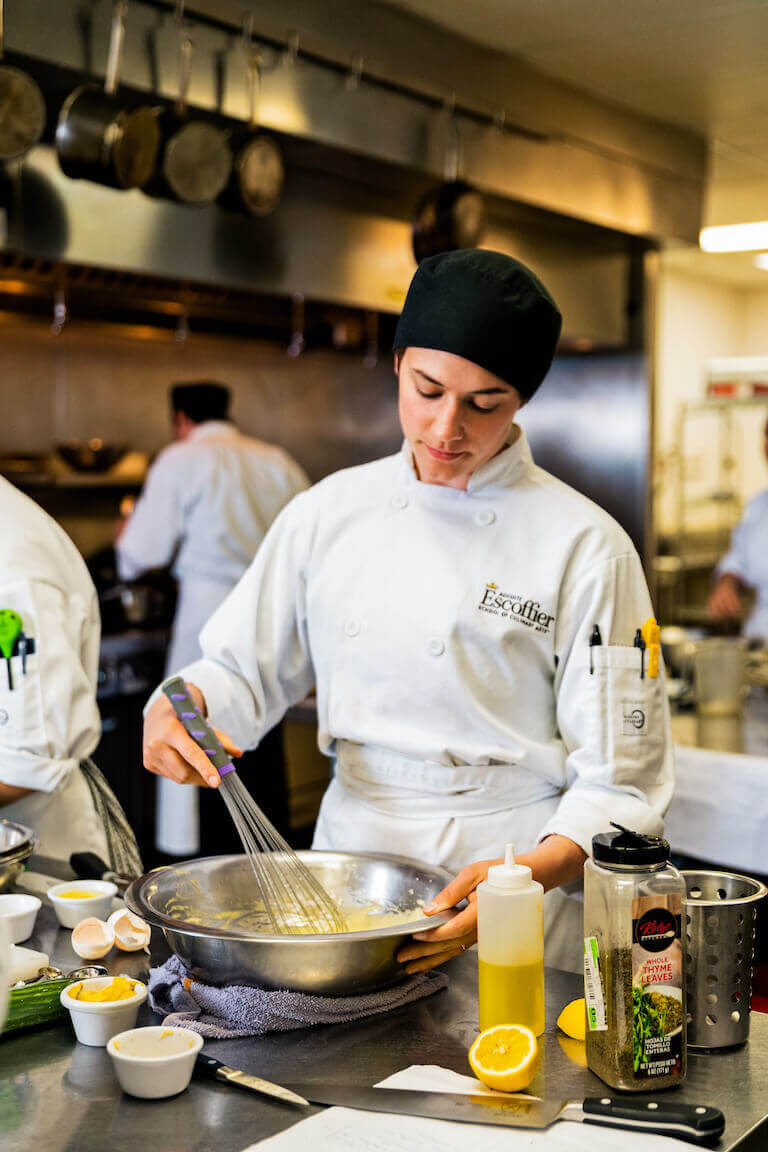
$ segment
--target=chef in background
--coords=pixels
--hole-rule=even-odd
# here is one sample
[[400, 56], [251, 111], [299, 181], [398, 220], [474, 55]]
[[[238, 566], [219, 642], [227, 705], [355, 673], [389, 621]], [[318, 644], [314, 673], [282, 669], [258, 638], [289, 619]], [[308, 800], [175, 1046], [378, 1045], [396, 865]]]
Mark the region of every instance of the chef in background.
[[37, 854], [67, 861], [73, 852], [91, 851], [116, 871], [135, 875], [143, 870], [133, 834], [119, 803], [91, 758], [99, 742], [101, 729], [96, 693], [101, 623], [96, 592], [82, 557], [61, 527], [35, 503], [0, 476], [0, 522], [4, 526], [0, 558], [0, 817], [30, 826], [38, 836]]
[[[491, 251], [460, 250], [422, 260], [411, 284], [394, 340], [403, 448], [393, 456], [333, 474], [291, 502], [273, 525], [249, 570], [202, 632], [203, 658], [180, 670], [197, 704], [232, 741], [248, 748], [316, 682], [320, 749], [332, 758], [335, 774], [320, 806], [314, 848], [394, 853], [462, 872], [443, 900], [470, 899], [467, 908], [398, 953], [408, 972], [436, 965], [468, 948], [476, 938], [474, 889], [509, 841], [545, 888], [545, 935], [548, 963], [580, 972], [583, 953], [583, 906], [563, 889], [580, 880], [593, 837], [613, 820], [653, 835], [661, 832], [673, 782], [668, 712], [662, 680], [641, 675], [641, 652], [631, 643], [652, 609], [640, 560], [627, 534], [602, 509], [536, 466], [516, 414], [540, 386], [551, 365], [561, 325], [560, 313], [543, 284], [519, 261]], [[148, 770], [180, 781], [219, 784], [210, 764], [159, 691], [145, 712], [144, 761]], [[603, 644], [589, 647], [596, 624]]]
[[[768, 489], [764, 489], [748, 503], [742, 519], [733, 532], [729, 551], [716, 568], [716, 583], [708, 602], [709, 615], [718, 620], [740, 619], [743, 611], [742, 596], [745, 591], [754, 591], [755, 603], [743, 627], [743, 633], [749, 639], [768, 645]], [[768, 461], [768, 419], [763, 430], [763, 451]]]
[[[166, 666], [168, 673], [200, 657], [199, 632], [244, 573], [277, 515], [295, 495], [309, 487], [309, 480], [299, 465], [280, 447], [243, 435], [229, 418], [230, 390], [216, 381], [178, 383], [170, 390], [174, 443], [162, 450], [149, 470], [143, 491], [115, 544], [120, 579], [134, 580], [149, 570], [170, 565], [179, 585], [178, 601]], [[170, 780], [160, 780], [158, 794], [157, 845], [163, 852], [183, 857], [197, 852], [200, 844], [198, 797], [194, 789], [181, 789]]]

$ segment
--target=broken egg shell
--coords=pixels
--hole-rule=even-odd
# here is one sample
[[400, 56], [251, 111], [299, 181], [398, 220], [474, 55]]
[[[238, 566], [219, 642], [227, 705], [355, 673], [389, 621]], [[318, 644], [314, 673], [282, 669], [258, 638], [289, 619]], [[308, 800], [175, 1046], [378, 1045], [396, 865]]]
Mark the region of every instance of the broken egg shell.
[[73, 950], [81, 958], [89, 960], [98, 959], [106, 955], [112, 948], [115, 942], [115, 932], [111, 925], [94, 917], [88, 917], [78, 923], [72, 930], [71, 942]]
[[107, 925], [113, 930], [117, 947], [122, 950], [128, 952], [141, 950], [149, 945], [151, 934], [150, 926], [142, 919], [126, 908], [122, 908], [112, 913], [107, 920]]

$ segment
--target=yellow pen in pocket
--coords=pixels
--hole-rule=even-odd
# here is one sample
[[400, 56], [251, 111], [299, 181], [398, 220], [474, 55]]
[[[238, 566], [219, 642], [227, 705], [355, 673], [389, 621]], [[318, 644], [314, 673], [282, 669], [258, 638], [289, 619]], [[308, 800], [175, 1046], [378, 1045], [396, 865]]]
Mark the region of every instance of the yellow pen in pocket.
[[648, 655], [648, 678], [659, 678], [660, 628], [655, 617], [649, 617], [641, 629], [641, 633]]

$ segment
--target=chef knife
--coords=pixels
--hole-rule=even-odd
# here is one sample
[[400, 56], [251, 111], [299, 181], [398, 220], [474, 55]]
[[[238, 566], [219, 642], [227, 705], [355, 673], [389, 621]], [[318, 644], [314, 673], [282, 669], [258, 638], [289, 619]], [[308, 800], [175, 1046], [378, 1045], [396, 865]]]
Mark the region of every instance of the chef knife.
[[260, 1078], [229, 1067], [217, 1060], [201, 1052], [196, 1059], [195, 1071], [197, 1075], [206, 1076], [227, 1083], [250, 1089], [256, 1092], [276, 1098], [290, 1104], [305, 1107], [309, 1107], [309, 1101], [300, 1095], [290, 1090]]
[[351, 1108], [473, 1123], [542, 1129], [561, 1119], [631, 1129], [674, 1137], [700, 1144], [712, 1141], [723, 1133], [726, 1119], [718, 1109], [655, 1099], [647, 1096], [617, 1099], [606, 1096], [564, 1101], [543, 1100], [522, 1096], [476, 1095], [318, 1083], [308, 1083], [289, 1086], [314, 1103], [339, 1105]]

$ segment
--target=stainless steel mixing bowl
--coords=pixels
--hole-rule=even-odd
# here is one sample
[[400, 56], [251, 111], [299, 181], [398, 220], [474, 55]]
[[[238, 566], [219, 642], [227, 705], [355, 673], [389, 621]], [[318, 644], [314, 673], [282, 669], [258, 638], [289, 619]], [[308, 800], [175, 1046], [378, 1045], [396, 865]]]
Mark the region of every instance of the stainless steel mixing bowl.
[[25, 862], [34, 851], [37, 843], [37, 839], [32, 829], [23, 825], [4, 819], [0, 819], [0, 892], [7, 890], [13, 885], [17, 876], [22, 869]]
[[[394, 956], [411, 933], [438, 925], [451, 918], [451, 912], [429, 917], [415, 915], [413, 922], [361, 932], [327, 935], [274, 936], [205, 927], [175, 919], [168, 913], [179, 900], [192, 909], [204, 905], [226, 908], [246, 905], [258, 897], [253, 874], [247, 856], [208, 857], [159, 868], [134, 881], [124, 895], [130, 910], [162, 930], [171, 949], [195, 978], [214, 985], [241, 984], [270, 989], [285, 989], [323, 995], [346, 995], [366, 992], [392, 984], [404, 975]], [[404, 857], [347, 852], [304, 851], [297, 854], [324, 885], [338, 897], [346, 893], [358, 903], [379, 902], [403, 909], [414, 906], [418, 899], [426, 903], [452, 879], [448, 872]]]

